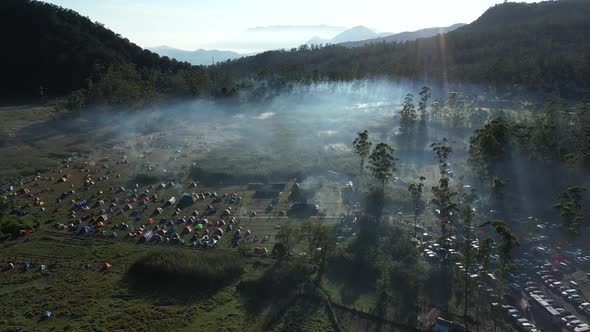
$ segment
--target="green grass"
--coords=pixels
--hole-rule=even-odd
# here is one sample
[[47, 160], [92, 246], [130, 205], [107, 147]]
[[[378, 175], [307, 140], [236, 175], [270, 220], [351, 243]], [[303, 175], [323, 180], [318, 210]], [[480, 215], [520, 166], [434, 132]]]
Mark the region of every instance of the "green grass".
[[330, 331], [334, 331], [329, 320], [326, 305], [321, 303], [309, 300], [302, 299], [298, 299], [287, 311], [285, 314], [271, 330], [277, 332], [306, 331], [313, 332]]

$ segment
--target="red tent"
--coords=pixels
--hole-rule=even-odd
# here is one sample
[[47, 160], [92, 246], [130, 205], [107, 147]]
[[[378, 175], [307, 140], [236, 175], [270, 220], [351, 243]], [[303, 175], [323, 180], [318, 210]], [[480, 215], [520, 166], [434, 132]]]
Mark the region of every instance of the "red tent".
[[563, 260], [563, 256], [559, 254], [556, 254], [552, 256], [555, 260], [561, 261]]

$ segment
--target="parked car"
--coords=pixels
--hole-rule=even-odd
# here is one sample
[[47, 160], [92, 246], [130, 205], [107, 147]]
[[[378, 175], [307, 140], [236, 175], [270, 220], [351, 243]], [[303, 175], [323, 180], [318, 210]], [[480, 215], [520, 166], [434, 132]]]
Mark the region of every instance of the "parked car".
[[576, 307], [577, 310], [583, 313], [584, 313], [586, 308], [590, 307], [590, 303], [588, 302], [584, 302], [582, 303]]
[[583, 322], [577, 319], [571, 321], [566, 324], [566, 328], [571, 331], [572, 331], [579, 325], [583, 324]]
[[575, 320], [578, 318], [574, 315], [569, 315], [561, 318], [561, 322], [564, 326], [571, 321]]
[[509, 309], [507, 313], [508, 313], [508, 316], [514, 320], [516, 320], [522, 317], [522, 314], [516, 309]]

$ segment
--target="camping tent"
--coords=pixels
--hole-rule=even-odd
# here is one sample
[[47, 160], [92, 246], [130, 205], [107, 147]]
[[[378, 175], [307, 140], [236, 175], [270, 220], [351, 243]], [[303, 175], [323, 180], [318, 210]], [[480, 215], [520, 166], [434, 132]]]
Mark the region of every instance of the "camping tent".
[[189, 194], [187, 194], [185, 193], [180, 201], [180, 204], [183, 206], [188, 206], [193, 204], [196, 202], [196, 198]]
[[173, 205], [176, 201], [176, 199], [173, 195], [171, 198], [167, 200], [166, 205]]

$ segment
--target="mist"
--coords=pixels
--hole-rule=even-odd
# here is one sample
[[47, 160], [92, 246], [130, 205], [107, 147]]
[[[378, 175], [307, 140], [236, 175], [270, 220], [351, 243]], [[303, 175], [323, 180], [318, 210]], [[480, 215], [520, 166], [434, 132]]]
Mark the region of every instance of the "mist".
[[[388, 142], [395, 150], [395, 156], [399, 159], [396, 175], [407, 183], [425, 175], [428, 185], [436, 184], [439, 174], [429, 144], [447, 137], [454, 151], [451, 161], [456, 181], [471, 185], [482, 193], [486, 188], [469, 170], [466, 163], [469, 135], [496, 115], [511, 117], [510, 112], [474, 106], [474, 110], [485, 114], [458, 127], [445, 122], [432, 120], [418, 127], [413, 139], [409, 139], [400, 132], [399, 113], [405, 94], [413, 93], [417, 104], [418, 82], [383, 80], [361, 80], [349, 82], [335, 82], [285, 86], [278, 92], [261, 84], [233, 99], [217, 100], [204, 99], [178, 100], [139, 110], [122, 109], [107, 111], [97, 108], [75, 113], [67, 113], [47, 122], [38, 123], [23, 129], [7, 141], [0, 151], [16, 147], [21, 151], [32, 151], [26, 159], [31, 170], [47, 169], [68, 158], [81, 158], [97, 161], [109, 155], [129, 164], [127, 177], [131, 179], [138, 174], [148, 174], [165, 179], [189, 176], [212, 185], [230, 185], [261, 181], [268, 182], [316, 175], [341, 177], [343, 181], [354, 180], [358, 172], [358, 158], [353, 154], [352, 143], [358, 131], [368, 130], [371, 142]], [[511, 184], [522, 200], [514, 203], [523, 214], [550, 213], [557, 194], [572, 184], [588, 185], [586, 172], [557, 163], [547, 162], [541, 165], [514, 155], [508, 166], [515, 176]], [[460, 88], [473, 96], [487, 94], [485, 90], [474, 85]], [[448, 90], [433, 88], [431, 100], [448, 95]], [[519, 110], [517, 118], [526, 118], [529, 113]], [[543, 181], [536, 181], [547, 172], [561, 175], [543, 177]]]

